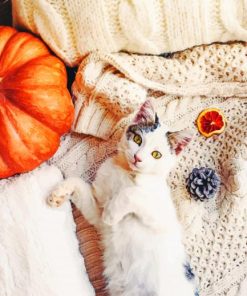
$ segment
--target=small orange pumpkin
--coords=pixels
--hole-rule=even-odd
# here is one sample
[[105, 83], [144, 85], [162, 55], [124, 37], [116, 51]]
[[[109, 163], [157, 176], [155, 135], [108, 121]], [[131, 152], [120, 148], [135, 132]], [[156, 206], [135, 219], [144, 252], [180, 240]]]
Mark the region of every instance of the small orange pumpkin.
[[4, 26], [0, 26], [0, 178], [5, 178], [18, 173], [26, 172], [33, 169], [43, 162], [51, 157], [57, 151], [60, 141], [60, 136], [69, 130], [73, 120], [74, 110], [71, 98], [67, 88], [67, 76], [64, 64], [57, 58], [50, 53], [48, 49], [41, 40], [28, 33], [22, 32], [18, 32], [13, 28]]

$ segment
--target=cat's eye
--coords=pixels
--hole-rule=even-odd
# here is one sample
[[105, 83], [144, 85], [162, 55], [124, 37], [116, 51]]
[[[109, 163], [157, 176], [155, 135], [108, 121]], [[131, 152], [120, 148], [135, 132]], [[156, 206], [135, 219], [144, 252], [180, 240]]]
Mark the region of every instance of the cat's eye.
[[162, 156], [162, 154], [158, 151], [154, 151], [151, 153], [152, 155], [155, 159], [160, 159]]
[[133, 139], [134, 142], [140, 146], [142, 143], [142, 137], [140, 135], [136, 134]]

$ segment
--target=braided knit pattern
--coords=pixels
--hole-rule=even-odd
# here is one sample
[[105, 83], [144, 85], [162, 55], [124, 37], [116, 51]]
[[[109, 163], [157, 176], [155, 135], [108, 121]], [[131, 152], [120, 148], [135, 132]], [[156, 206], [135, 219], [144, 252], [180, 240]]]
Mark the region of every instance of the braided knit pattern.
[[245, 0], [233, 1], [209, 0], [205, 1], [191, 0], [184, 1], [178, 0], [99, 0], [12, 0], [13, 8], [14, 24], [38, 34], [51, 48], [57, 54], [69, 65], [77, 65], [84, 55], [92, 51], [97, 51], [108, 53], [123, 51], [146, 54], [158, 54], [183, 50], [192, 46], [217, 42], [224, 42], [232, 40], [240, 40], [247, 41], [247, 23], [246, 19], [247, 9]]

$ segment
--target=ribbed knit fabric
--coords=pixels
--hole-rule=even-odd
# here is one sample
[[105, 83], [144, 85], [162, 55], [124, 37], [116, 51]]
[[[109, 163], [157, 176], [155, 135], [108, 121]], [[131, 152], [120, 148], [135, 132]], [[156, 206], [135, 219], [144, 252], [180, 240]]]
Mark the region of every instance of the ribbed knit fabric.
[[13, 13], [15, 25], [25, 28], [41, 36], [51, 49], [69, 65], [76, 65], [86, 53], [96, 50], [106, 53], [125, 51], [147, 54], [157, 54], [182, 50], [195, 45], [212, 43], [218, 41], [223, 42], [231, 40], [240, 40], [247, 41], [247, 5], [246, 0], [204, 0], [200, 1], [196, 0], [131, 0], [65, 0], [61, 1], [51, 0], [13, 0]]

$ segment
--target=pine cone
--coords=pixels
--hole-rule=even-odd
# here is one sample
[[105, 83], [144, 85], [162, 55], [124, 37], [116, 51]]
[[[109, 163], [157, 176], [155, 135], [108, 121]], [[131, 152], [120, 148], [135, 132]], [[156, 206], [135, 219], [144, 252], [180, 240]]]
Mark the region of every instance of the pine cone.
[[197, 200], [204, 201], [204, 200], [213, 198], [218, 190], [220, 183], [220, 179], [213, 169], [203, 167], [201, 168], [194, 168], [190, 174], [186, 181], [186, 187], [188, 191], [192, 196], [195, 200]]

